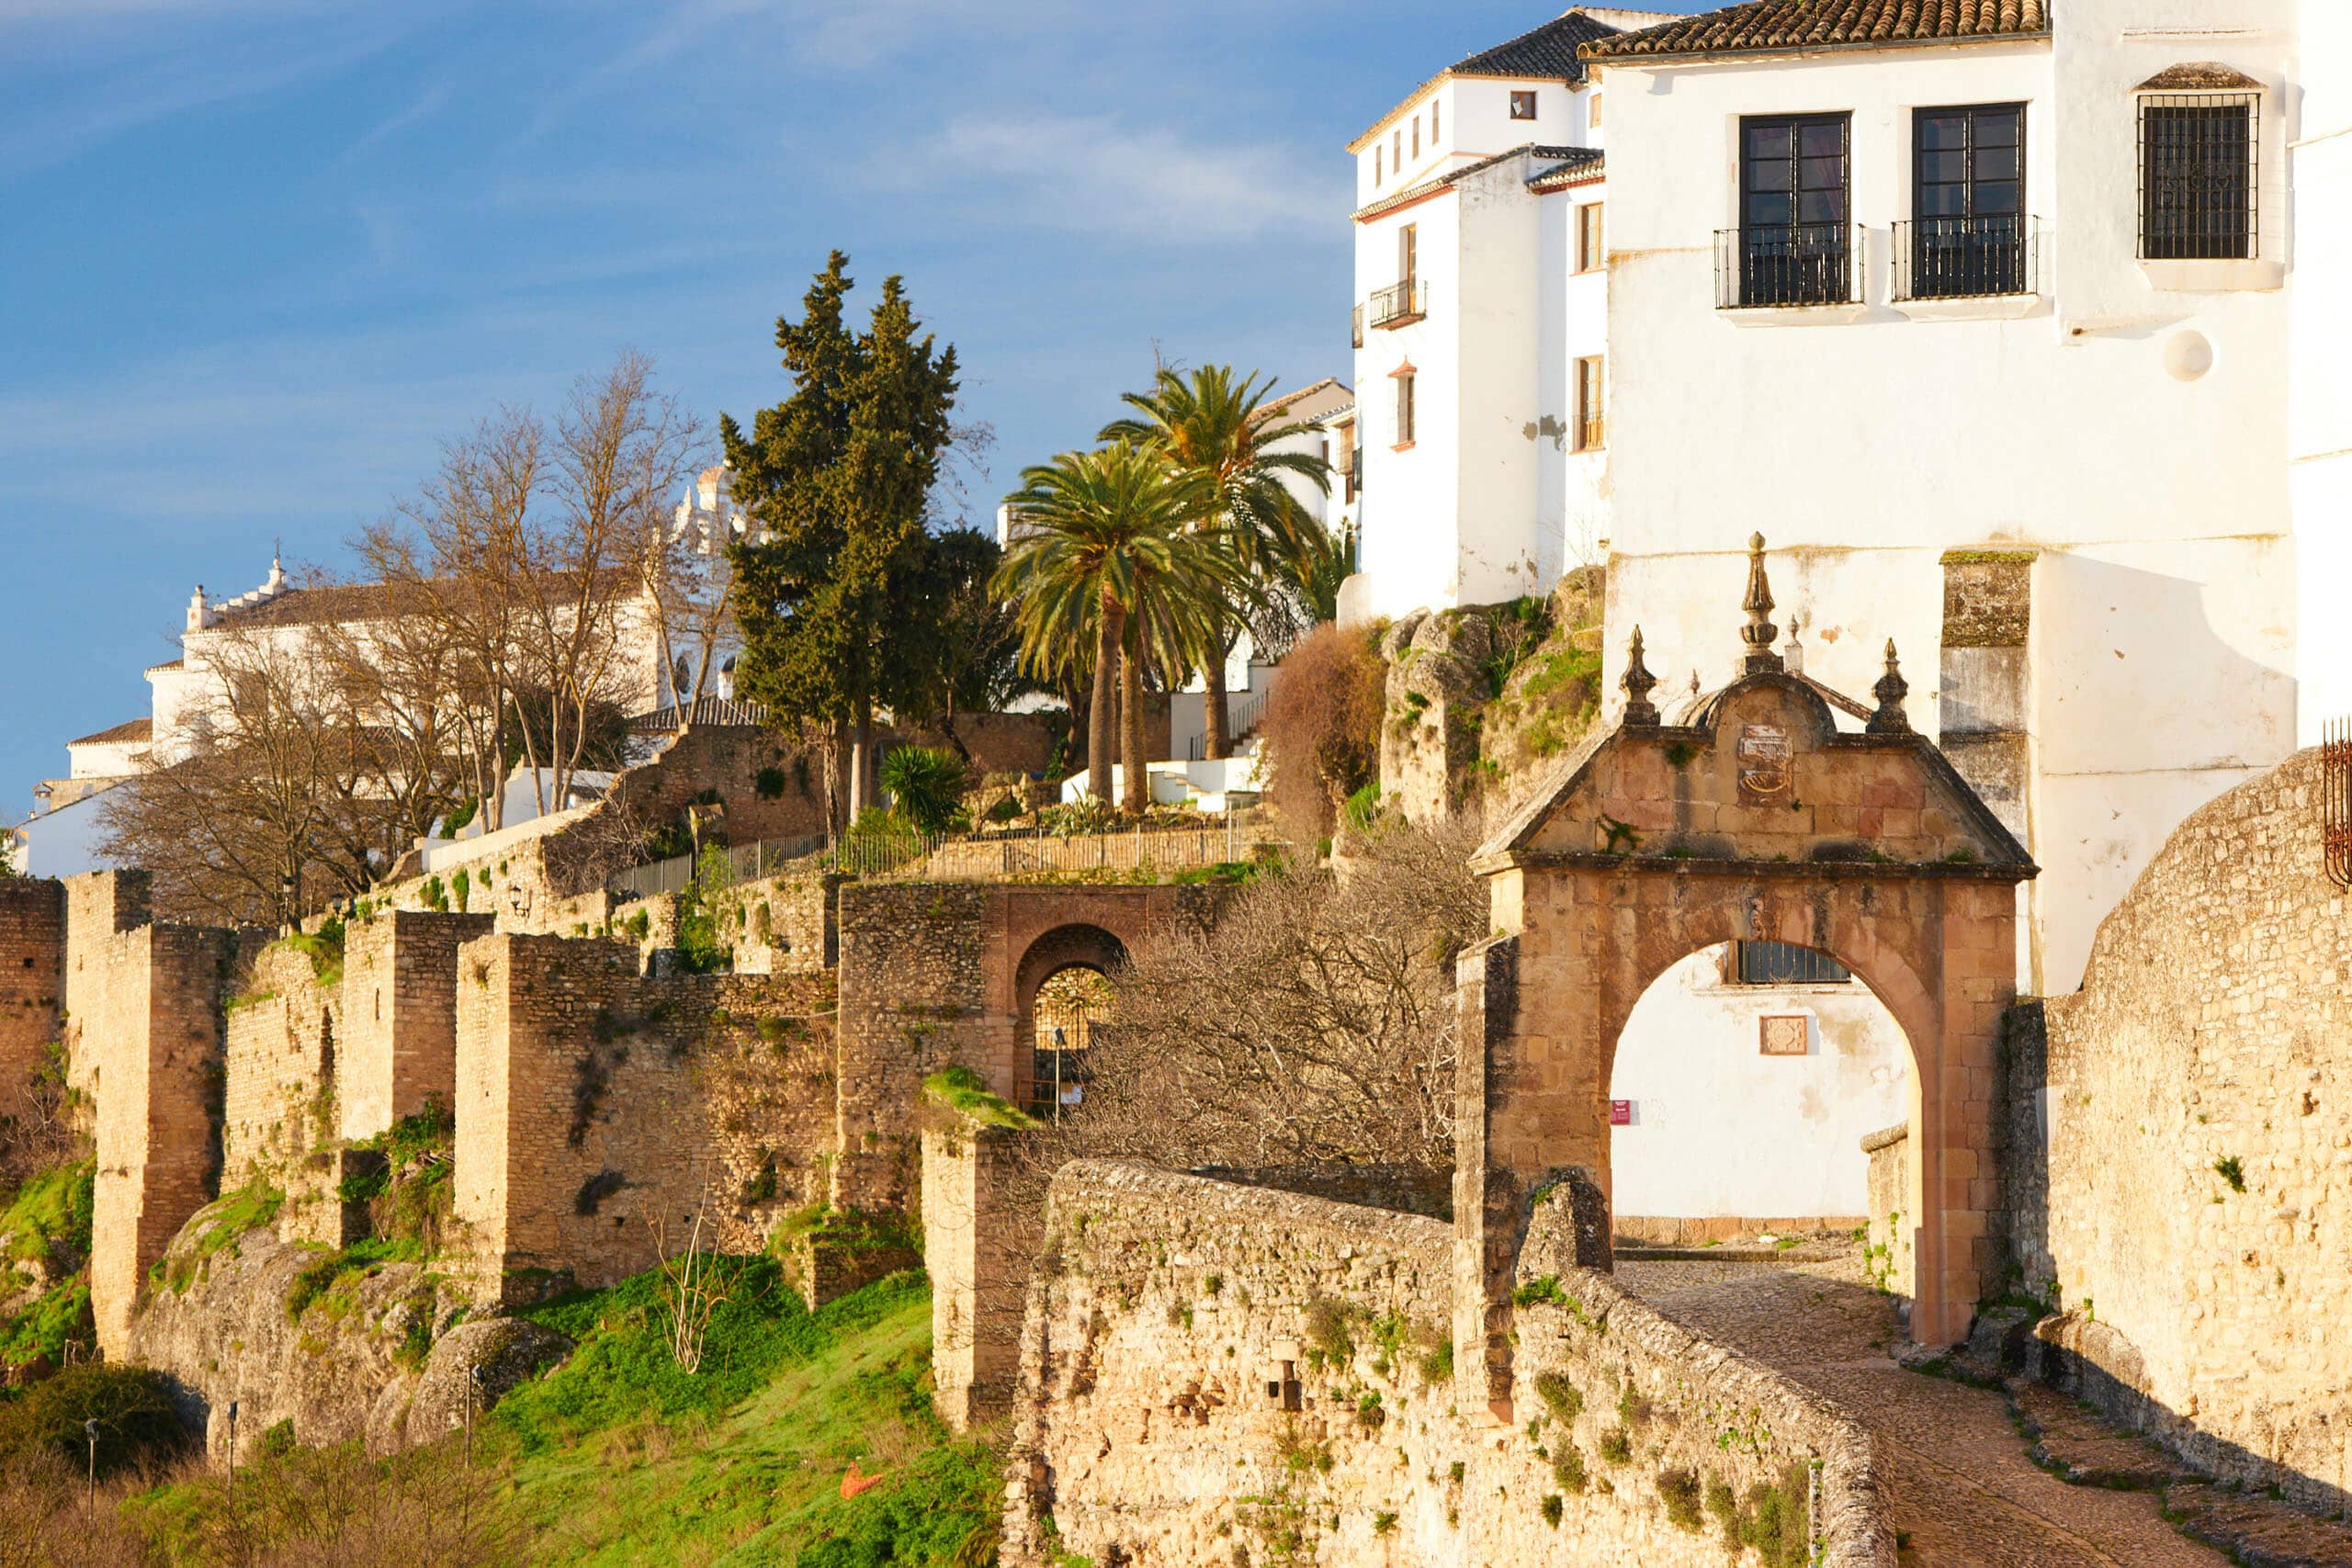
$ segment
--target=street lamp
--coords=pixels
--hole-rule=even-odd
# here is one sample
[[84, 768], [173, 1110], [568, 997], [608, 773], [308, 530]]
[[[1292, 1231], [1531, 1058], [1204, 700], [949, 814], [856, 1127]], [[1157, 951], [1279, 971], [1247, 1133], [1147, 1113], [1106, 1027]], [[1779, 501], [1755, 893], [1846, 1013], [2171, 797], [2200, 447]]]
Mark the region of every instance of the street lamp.
[[228, 1436], [228, 1500], [231, 1516], [233, 1522], [234, 1477], [236, 1452], [236, 1427], [240, 1411], [239, 1402], [232, 1400], [228, 1408], [229, 1431]]
[[85, 1419], [84, 1424], [85, 1436], [88, 1443], [88, 1514], [95, 1518], [95, 1453], [100, 1423], [94, 1417]]

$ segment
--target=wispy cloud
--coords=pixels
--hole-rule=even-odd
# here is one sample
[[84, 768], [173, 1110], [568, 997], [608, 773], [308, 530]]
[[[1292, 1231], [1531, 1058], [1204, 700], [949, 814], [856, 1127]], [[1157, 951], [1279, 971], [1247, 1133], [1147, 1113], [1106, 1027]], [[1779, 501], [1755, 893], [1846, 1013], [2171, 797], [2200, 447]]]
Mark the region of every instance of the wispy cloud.
[[940, 190], [971, 185], [1014, 224], [1179, 243], [1265, 237], [1286, 231], [1328, 231], [1345, 200], [1341, 180], [1315, 172], [1328, 161], [1261, 141], [1216, 144], [1189, 140], [1168, 126], [1129, 127], [1113, 117], [1015, 111], [964, 114], [950, 121], [928, 145], [885, 154], [868, 167], [875, 180], [899, 189]]
[[434, 84], [409, 104], [377, 124], [355, 141], [345, 154], [345, 160], [356, 158], [438, 112], [450, 102], [452, 95], [451, 84], [446, 79]]

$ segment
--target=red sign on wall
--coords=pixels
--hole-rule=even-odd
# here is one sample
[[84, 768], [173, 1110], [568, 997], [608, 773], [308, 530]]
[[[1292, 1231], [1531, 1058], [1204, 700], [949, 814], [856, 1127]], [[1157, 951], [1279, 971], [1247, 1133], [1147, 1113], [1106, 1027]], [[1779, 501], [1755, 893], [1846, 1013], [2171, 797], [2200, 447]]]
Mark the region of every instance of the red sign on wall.
[[1610, 1125], [1616, 1126], [1633, 1124], [1633, 1101], [1629, 1100], [1611, 1100], [1610, 1103]]

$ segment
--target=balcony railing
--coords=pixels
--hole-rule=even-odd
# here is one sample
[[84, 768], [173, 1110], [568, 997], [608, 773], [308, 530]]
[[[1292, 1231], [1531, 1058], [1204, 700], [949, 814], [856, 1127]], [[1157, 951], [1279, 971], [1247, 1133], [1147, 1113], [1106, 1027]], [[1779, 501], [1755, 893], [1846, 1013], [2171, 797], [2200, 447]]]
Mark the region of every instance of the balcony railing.
[[1860, 301], [1862, 281], [1861, 249], [1858, 227], [1844, 223], [1804, 223], [1720, 231], [1715, 236], [1718, 309], [1830, 306]]
[[1894, 224], [1893, 238], [1893, 299], [1901, 301], [2024, 295], [2038, 293], [2037, 220], [2027, 215], [1921, 219]]
[[1392, 329], [1422, 320], [1427, 312], [1427, 292], [1425, 280], [1408, 278], [1396, 284], [1375, 290], [1371, 295], [1366, 311], [1369, 325], [1375, 329]]
[[1575, 451], [1582, 452], [1598, 451], [1606, 445], [1606, 419], [1601, 417], [1589, 418], [1577, 421]]
[[1364, 343], [1364, 308], [1360, 304], [1351, 309], [1351, 348], [1361, 349]]

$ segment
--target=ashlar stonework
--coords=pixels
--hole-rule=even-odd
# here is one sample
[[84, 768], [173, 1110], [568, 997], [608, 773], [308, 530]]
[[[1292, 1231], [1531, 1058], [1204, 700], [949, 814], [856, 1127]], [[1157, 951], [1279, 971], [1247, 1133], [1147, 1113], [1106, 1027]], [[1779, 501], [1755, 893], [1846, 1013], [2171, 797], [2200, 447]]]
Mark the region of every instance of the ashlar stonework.
[[[2015, 886], [2036, 874], [2025, 852], [1930, 742], [1910, 732], [1901, 717], [1902, 683], [1892, 664], [1869, 732], [1841, 732], [1819, 690], [1780, 668], [1763, 623], [1746, 674], [1676, 726], [1660, 723], [1642, 683], [1618, 728], [1593, 736], [1488, 842], [1472, 863], [1489, 878], [1496, 937], [1464, 958], [1455, 1203], [1459, 1251], [1455, 1334], [1461, 1403], [1524, 1417], [1512, 1403], [1510, 1281], [1532, 1194], [1567, 1168], [1589, 1168], [1609, 1190], [1609, 1083], [1621, 1031], [1650, 982], [1690, 953], [1733, 940], [1777, 941], [1826, 951], [1863, 980], [1900, 1023], [1910, 1045], [1913, 1108], [1909, 1192], [1917, 1267], [1911, 1330], [1923, 1343], [1951, 1343], [1964, 1337], [1979, 1291], [2001, 1272], [1995, 1144], [1996, 1056], [2003, 1012], [2015, 996]], [[1750, 594], [1769, 609], [1758, 558]]]

